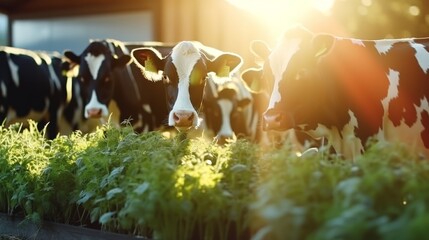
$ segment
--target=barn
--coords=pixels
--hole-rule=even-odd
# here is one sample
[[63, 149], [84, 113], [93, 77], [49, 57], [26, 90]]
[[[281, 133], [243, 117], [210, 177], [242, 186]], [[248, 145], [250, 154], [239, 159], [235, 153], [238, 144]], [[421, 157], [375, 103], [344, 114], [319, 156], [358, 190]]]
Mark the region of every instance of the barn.
[[[249, 56], [248, 46], [240, 43], [263, 36], [264, 32], [261, 33], [262, 26], [245, 12], [234, 7], [226, 1], [166, 0], [158, 1], [142, 0], [128, 0], [123, 2], [94, 0], [86, 1], [63, 1], [35, 0], [31, 1], [21, 0], [1, 0], [0, 5], [1, 20], [0, 39], [3, 45], [7, 45], [35, 50], [60, 51], [71, 49], [75, 51], [81, 51], [87, 44], [89, 38], [112, 38], [124, 41], [149, 41], [176, 42], [182, 40], [197, 40], [211, 46]], [[231, 34], [235, 38], [230, 38]]]

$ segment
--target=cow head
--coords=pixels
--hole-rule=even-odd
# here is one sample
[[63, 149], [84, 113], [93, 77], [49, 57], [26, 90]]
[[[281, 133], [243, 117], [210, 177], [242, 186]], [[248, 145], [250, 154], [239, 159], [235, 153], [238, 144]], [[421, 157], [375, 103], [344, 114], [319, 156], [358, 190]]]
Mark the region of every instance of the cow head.
[[85, 118], [95, 118], [106, 117], [108, 114], [108, 105], [112, 98], [113, 93], [114, 83], [112, 80], [112, 73], [115, 68], [120, 68], [125, 66], [129, 63], [131, 59], [129, 55], [124, 55], [119, 58], [112, 54], [107, 45], [102, 42], [96, 41], [92, 41], [89, 45], [79, 56], [70, 51], [65, 51], [63, 55], [73, 63], [79, 65], [79, 72], [78, 77], [81, 82], [82, 93], [85, 106], [84, 109], [84, 114]]
[[207, 79], [207, 85], [205, 91], [203, 103], [204, 114], [205, 122], [208, 128], [214, 132], [216, 141], [222, 144], [228, 139], [234, 139], [240, 135], [247, 136], [251, 135], [250, 130], [248, 127], [247, 121], [251, 121], [253, 111], [246, 108], [251, 106], [252, 100], [252, 95], [241, 79], [237, 77], [232, 77], [231, 81], [220, 83], [218, 83], [212, 78], [216, 76], [209, 76]]
[[255, 55], [264, 60], [263, 68], [259, 69], [250, 69], [243, 72], [242, 78], [249, 82], [251, 78], [260, 80], [257, 86], [260, 90], [265, 91], [270, 96], [267, 108], [263, 115], [263, 126], [264, 130], [277, 130], [282, 131], [293, 128], [302, 129], [314, 128], [316, 123], [313, 119], [320, 119], [324, 112], [327, 95], [326, 91], [323, 91], [325, 83], [321, 81], [318, 69], [323, 66], [318, 65], [320, 59], [330, 50], [334, 42], [334, 37], [326, 34], [316, 35], [301, 27], [296, 27], [285, 32], [283, 36], [274, 49], [269, 49], [267, 45], [260, 41], [253, 42], [251, 46], [251, 50]]
[[217, 76], [223, 78], [229, 78], [230, 73], [234, 71], [241, 64], [242, 60], [238, 55], [231, 53], [221, 53], [214, 56], [206, 52], [202, 44], [188, 41], [184, 41], [179, 43], [174, 47], [169, 55], [163, 58], [159, 52], [152, 48], [144, 48], [134, 49], [131, 54], [136, 63], [141, 69], [146, 78], [153, 81], [163, 81], [166, 88], [167, 101], [169, 106], [170, 111], [168, 119], [168, 124], [175, 127], [179, 130], [187, 130], [193, 127], [198, 127], [201, 121], [198, 116], [198, 111], [201, 107], [206, 79], [209, 73], [213, 72]]

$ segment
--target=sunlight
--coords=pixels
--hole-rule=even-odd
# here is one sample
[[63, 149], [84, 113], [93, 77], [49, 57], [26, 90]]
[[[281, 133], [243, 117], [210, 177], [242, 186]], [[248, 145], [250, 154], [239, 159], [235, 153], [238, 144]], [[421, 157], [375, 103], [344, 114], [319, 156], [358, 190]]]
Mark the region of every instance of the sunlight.
[[335, 0], [299, 0], [301, 1], [293, 0], [227, 0], [230, 4], [247, 11], [260, 19], [260, 21], [265, 23], [272, 28], [281, 30], [290, 25], [295, 24], [306, 17], [308, 17], [315, 10], [324, 14], [329, 14]]

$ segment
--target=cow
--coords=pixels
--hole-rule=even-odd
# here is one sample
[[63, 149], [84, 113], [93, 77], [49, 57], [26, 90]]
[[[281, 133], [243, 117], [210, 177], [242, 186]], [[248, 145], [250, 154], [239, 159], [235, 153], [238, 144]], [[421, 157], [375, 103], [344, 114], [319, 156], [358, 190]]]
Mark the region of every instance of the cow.
[[265, 147], [281, 147], [284, 142], [293, 142], [295, 147], [293, 150], [299, 154], [313, 147], [318, 146], [316, 142], [311, 140], [308, 136], [299, 132], [289, 131], [285, 133], [273, 132], [262, 132], [261, 119], [262, 113], [268, 102], [268, 96], [262, 92], [252, 91], [250, 85], [254, 83], [252, 81], [244, 82], [239, 73], [237, 72], [231, 76], [231, 80], [219, 82], [213, 79], [215, 74], [209, 74], [208, 76], [203, 98], [202, 108], [203, 128], [205, 135], [209, 136], [212, 133], [216, 142], [222, 144], [239, 138], [247, 140]]
[[78, 67], [74, 64], [63, 58], [62, 57], [61, 75], [60, 79], [61, 85], [61, 93], [60, 104], [57, 115], [58, 123], [58, 133], [61, 135], [69, 135], [75, 131], [79, 131], [84, 134], [93, 132], [101, 125], [106, 122], [105, 119], [88, 119], [84, 117], [84, 108], [82, 87], [82, 82], [77, 77]]
[[85, 132], [93, 131], [98, 123], [94, 123], [90, 121], [86, 121], [81, 117], [82, 108], [79, 83], [74, 77], [73, 73], [74, 69], [73, 65], [66, 61], [59, 52], [32, 51], [32, 50], [4, 46], [0, 48], [0, 120], [6, 127], [16, 123], [21, 123], [24, 127], [28, 127], [28, 120], [36, 121], [39, 131], [46, 127], [46, 138], [53, 139], [59, 134], [69, 134], [73, 131], [78, 130]]
[[118, 122], [128, 121], [137, 132], [141, 132], [150, 131], [162, 127], [165, 123], [165, 119], [167, 115], [167, 106], [165, 100], [165, 91], [161, 82], [156, 83], [148, 81], [142, 75], [140, 69], [131, 63], [131, 58], [129, 54], [132, 49], [140, 47], [154, 47], [160, 52], [169, 52], [171, 47], [158, 43], [145, 42], [139, 43], [127, 42], [123, 42], [113, 39], [105, 39], [103, 40], [92, 40], [86, 48], [80, 55], [68, 50], [64, 52], [64, 56], [73, 63], [79, 65], [79, 70], [78, 77], [82, 83], [82, 87], [84, 107], [84, 117], [88, 119], [106, 117], [110, 115], [109, 106], [115, 105], [119, 113], [115, 112], [113, 117]]
[[226, 81], [230, 80], [230, 75], [240, 67], [242, 63], [242, 58], [236, 54], [222, 51], [208, 47], [198, 42], [187, 41], [183, 41], [176, 44], [168, 55], [164, 57], [159, 51], [153, 48], [136, 48], [131, 53], [132, 58], [138, 67], [141, 68], [143, 75], [150, 81], [163, 83], [165, 87], [168, 110], [168, 125], [173, 126], [180, 131], [186, 131], [193, 128], [199, 128], [201, 121], [199, 114], [203, 99], [203, 95], [207, 77], [211, 74], [216, 75], [216, 81]]
[[325, 137], [336, 152], [346, 158], [354, 159], [363, 153], [370, 140], [396, 142], [405, 142], [414, 152], [428, 156], [429, 142], [429, 106], [428, 102], [429, 88], [429, 38], [367, 40], [339, 37], [324, 33], [316, 34], [299, 25], [286, 31], [272, 50], [264, 43], [258, 40], [252, 43], [251, 48], [254, 53], [265, 61], [262, 69], [252, 70], [253, 75], [260, 78], [262, 87], [271, 93], [268, 106], [263, 116], [263, 129], [268, 130], [280, 130], [295, 129], [306, 133], [313, 137]]
[[260, 115], [257, 109], [258, 100], [240, 77], [235, 74], [231, 77], [231, 81], [221, 82], [214, 80], [215, 76], [213, 74], [209, 74], [204, 92], [202, 107], [204, 129], [210, 130], [214, 133], [215, 139], [218, 143], [223, 144], [229, 139], [245, 138], [251, 141], [258, 142], [260, 136], [259, 119]]
[[0, 121], [6, 126], [16, 123], [21, 123], [26, 127], [30, 119], [37, 122], [39, 130], [43, 129], [47, 123], [46, 133], [48, 138], [54, 138], [58, 132], [58, 118], [57, 118], [60, 100], [61, 88], [61, 66], [62, 62], [59, 53], [57, 55], [17, 48], [4, 46], [0, 48]]

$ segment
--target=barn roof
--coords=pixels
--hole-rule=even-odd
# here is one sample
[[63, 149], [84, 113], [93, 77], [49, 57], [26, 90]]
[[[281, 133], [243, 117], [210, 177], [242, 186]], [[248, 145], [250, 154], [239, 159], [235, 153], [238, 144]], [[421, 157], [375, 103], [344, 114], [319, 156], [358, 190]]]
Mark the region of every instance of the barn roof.
[[116, 0], [0, 0], [0, 12], [7, 15], [11, 18], [29, 18], [62, 16], [73, 15], [90, 14], [108, 12], [115, 12], [124, 11], [156, 9], [161, 1], [145, 0], [124, 0], [120, 1]]

